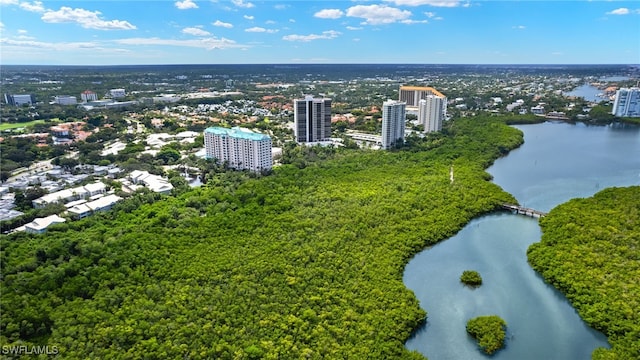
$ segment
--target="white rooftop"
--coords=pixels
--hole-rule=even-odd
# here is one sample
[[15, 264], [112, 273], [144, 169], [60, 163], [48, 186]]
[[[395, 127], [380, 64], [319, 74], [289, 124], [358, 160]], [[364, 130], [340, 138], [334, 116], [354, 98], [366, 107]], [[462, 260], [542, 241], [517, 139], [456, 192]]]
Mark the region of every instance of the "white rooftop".
[[45, 229], [53, 224], [66, 222], [66, 220], [54, 214], [44, 218], [36, 218], [31, 222], [25, 225], [25, 230], [29, 230], [39, 232]]

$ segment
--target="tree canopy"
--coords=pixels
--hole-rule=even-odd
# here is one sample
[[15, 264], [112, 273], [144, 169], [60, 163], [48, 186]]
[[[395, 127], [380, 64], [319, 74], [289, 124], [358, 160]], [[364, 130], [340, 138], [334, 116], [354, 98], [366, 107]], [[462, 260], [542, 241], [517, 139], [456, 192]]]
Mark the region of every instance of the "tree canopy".
[[478, 341], [478, 346], [487, 354], [491, 355], [503, 347], [506, 333], [506, 322], [498, 316], [494, 315], [490, 315], [488, 316], [481, 316], [471, 319], [467, 322], [466, 329], [469, 334]]
[[[515, 200], [490, 181], [490, 176], [484, 170], [493, 160], [522, 143], [522, 132], [492, 118], [457, 119], [442, 137], [417, 141], [410, 147], [392, 151], [338, 151], [326, 160], [306, 162], [304, 168], [288, 164], [274, 169], [273, 175], [236, 182], [212, 181], [204, 187], [151, 203], [137, 197], [122, 201], [113, 211], [54, 226], [44, 235], [18, 234], [0, 238], [2, 265], [0, 343], [7, 345], [56, 345], [64, 358], [270, 358], [423, 358], [419, 353], [407, 351], [403, 343], [426, 316], [412, 292], [401, 281], [406, 262], [423, 247], [452, 236], [474, 217], [498, 208], [501, 203]], [[456, 169], [455, 182], [449, 179], [450, 166]]]
[[546, 280], [565, 294], [582, 318], [592, 327], [605, 333], [613, 349], [595, 349], [593, 359], [636, 359], [640, 354], [640, 270], [640, 187], [636, 187], [606, 189], [587, 199], [574, 199], [555, 208], [540, 222], [543, 232], [541, 242], [531, 245], [528, 251], [528, 259], [533, 268], [541, 273]]
[[480, 286], [482, 283], [482, 278], [480, 274], [476, 271], [472, 270], [464, 270], [460, 278], [460, 281], [466, 285], [473, 286]]

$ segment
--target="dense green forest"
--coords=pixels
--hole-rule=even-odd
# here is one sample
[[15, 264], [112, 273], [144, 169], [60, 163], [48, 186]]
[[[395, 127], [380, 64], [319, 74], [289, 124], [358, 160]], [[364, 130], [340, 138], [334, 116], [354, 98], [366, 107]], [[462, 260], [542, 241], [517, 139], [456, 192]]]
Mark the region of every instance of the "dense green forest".
[[[0, 344], [57, 346], [63, 358], [189, 358], [194, 359], [307, 358], [362, 359], [423, 358], [405, 348], [403, 343], [426, 316], [412, 292], [402, 283], [402, 273], [409, 258], [426, 246], [451, 236], [474, 217], [516, 200], [489, 181], [491, 176], [483, 170], [494, 160], [522, 143], [522, 133], [494, 118], [456, 119], [439, 138], [413, 139], [406, 148], [390, 151], [338, 150], [330, 159], [276, 168], [272, 175], [235, 182], [214, 182], [181, 195], [152, 202], [125, 200], [116, 210], [77, 221], [52, 226], [45, 235], [16, 234], [0, 238], [2, 266]], [[450, 181], [450, 167], [454, 166], [454, 181]]]
[[640, 187], [606, 189], [587, 199], [574, 199], [555, 208], [541, 222], [543, 233], [541, 242], [532, 245], [528, 250], [528, 258], [533, 268], [540, 272], [546, 280], [565, 294], [584, 320], [592, 327], [605, 333], [613, 349], [609, 350], [601, 348], [594, 351], [593, 359], [640, 359]]

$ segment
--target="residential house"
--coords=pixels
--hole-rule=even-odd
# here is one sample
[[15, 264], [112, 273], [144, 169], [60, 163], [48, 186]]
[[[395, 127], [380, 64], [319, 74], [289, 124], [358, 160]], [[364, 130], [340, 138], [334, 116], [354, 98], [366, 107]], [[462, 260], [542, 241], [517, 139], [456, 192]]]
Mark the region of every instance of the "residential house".
[[65, 222], [66, 220], [54, 214], [44, 218], [37, 218], [20, 228], [16, 229], [16, 231], [20, 231], [23, 227], [25, 232], [39, 234], [44, 233], [49, 226], [54, 224], [61, 223]]

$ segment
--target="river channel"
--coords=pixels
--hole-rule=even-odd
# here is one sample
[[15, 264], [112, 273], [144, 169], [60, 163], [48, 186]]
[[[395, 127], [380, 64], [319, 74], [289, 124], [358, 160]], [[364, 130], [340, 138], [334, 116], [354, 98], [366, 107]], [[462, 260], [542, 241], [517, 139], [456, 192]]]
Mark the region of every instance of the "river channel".
[[[475, 341], [466, 334], [465, 327], [467, 320], [476, 316], [496, 314], [508, 323], [506, 347], [495, 354], [492, 359], [546, 360], [590, 359], [592, 351], [598, 347], [609, 347], [605, 336], [589, 328], [581, 319], [563, 295], [546, 283], [527, 263], [526, 250], [531, 244], [540, 240], [541, 232], [536, 219], [504, 212], [491, 214], [473, 220], [455, 236], [417, 254], [405, 268], [404, 284], [413, 291], [428, 314], [426, 324], [415, 331], [406, 344], [408, 349], [418, 351], [432, 360], [487, 359], [478, 349]], [[590, 196], [606, 187], [640, 185], [640, 127], [631, 125], [587, 126], [583, 124], [548, 123], [543, 124], [515, 126], [524, 132], [525, 143], [505, 157], [497, 160], [487, 171], [494, 177], [494, 182], [516, 197], [521, 205], [546, 211], [572, 198]], [[484, 284], [475, 290], [464, 286], [459, 281], [460, 274], [467, 269], [480, 271]]]

